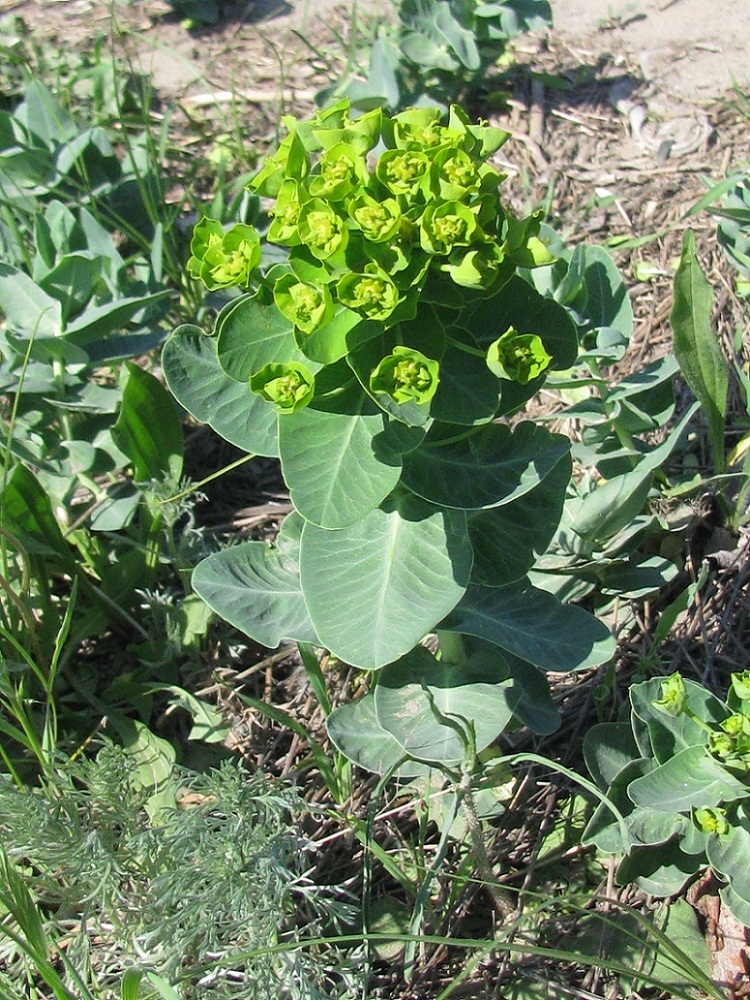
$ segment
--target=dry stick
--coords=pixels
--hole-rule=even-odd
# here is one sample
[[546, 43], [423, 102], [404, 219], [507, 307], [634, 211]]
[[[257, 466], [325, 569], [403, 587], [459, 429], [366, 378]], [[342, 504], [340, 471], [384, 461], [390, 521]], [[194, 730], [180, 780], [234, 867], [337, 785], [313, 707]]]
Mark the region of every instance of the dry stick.
[[516, 912], [516, 903], [511, 895], [501, 887], [494, 874], [487, 852], [480, 821], [477, 814], [474, 802], [471, 781], [471, 774], [467, 772], [462, 775], [459, 787], [459, 792], [479, 873], [492, 898], [494, 904], [500, 917], [503, 922]]
[[529, 136], [540, 148], [543, 142], [544, 122], [545, 101], [544, 94], [544, 86], [541, 80], [536, 79], [532, 79], [531, 84], [531, 106], [529, 116]]

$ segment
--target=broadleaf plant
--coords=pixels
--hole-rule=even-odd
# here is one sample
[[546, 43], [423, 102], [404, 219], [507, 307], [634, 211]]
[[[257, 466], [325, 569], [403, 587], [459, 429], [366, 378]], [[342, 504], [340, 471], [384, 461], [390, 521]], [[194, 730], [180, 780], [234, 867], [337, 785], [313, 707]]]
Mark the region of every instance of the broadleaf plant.
[[[554, 258], [540, 236], [539, 216], [516, 220], [499, 199], [501, 176], [487, 161], [507, 135], [485, 124], [474, 124], [454, 105], [445, 123], [436, 109], [410, 110], [388, 118], [379, 109], [353, 119], [346, 100], [306, 121], [284, 118], [289, 133], [250, 186], [272, 202], [267, 240], [287, 250], [250, 274], [245, 266], [222, 268], [222, 281], [231, 271], [236, 294], [220, 312], [211, 335], [183, 325], [166, 344], [162, 364], [171, 390], [189, 411], [248, 452], [278, 457], [295, 509], [283, 524], [274, 547], [252, 541], [210, 556], [196, 567], [192, 584], [212, 609], [260, 643], [271, 647], [284, 639], [313, 644], [364, 671], [387, 669], [387, 697], [372, 674], [369, 694], [329, 715], [329, 733], [345, 755], [379, 771], [411, 759], [406, 774], [425, 761], [450, 767], [491, 741], [514, 714], [547, 732], [556, 717], [544, 672], [589, 668], [611, 658], [614, 640], [596, 618], [531, 585], [526, 577], [557, 525], [571, 471], [569, 440], [528, 421], [508, 422], [542, 386], [549, 372], [567, 370], [579, 352], [576, 329], [564, 307], [540, 294], [516, 271], [549, 263]], [[255, 239], [243, 228], [239, 241], [204, 219], [192, 241], [191, 272], [214, 282], [213, 263], [244, 241], [243, 262], [254, 255]], [[429, 633], [438, 633], [437, 653], [421, 645]]]
[[733, 674], [725, 702], [677, 672], [666, 679], [654, 678], [631, 686], [631, 721], [596, 725], [586, 734], [583, 753], [592, 776], [621, 814], [618, 820], [605, 802], [597, 808], [583, 836], [604, 851], [623, 855], [616, 876], [621, 885], [632, 881], [651, 894], [662, 897], [674, 895], [697, 873], [709, 866], [721, 883], [720, 897], [738, 920], [750, 927], [750, 881], [746, 859], [750, 843], [750, 783], [750, 672]]

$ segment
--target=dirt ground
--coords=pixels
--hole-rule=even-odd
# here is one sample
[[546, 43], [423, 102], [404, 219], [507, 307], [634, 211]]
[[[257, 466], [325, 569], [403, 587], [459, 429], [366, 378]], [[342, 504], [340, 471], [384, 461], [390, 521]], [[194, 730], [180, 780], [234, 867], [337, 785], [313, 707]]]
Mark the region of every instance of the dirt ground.
[[577, 38], [598, 55], [606, 51], [624, 55], [639, 68], [644, 81], [664, 102], [689, 103], [708, 103], [732, 86], [732, 77], [741, 83], [750, 80], [750, 6], [742, 0], [635, 0], [611, 0], [606, 5], [584, 0], [552, 0], [555, 30], [568, 38]]

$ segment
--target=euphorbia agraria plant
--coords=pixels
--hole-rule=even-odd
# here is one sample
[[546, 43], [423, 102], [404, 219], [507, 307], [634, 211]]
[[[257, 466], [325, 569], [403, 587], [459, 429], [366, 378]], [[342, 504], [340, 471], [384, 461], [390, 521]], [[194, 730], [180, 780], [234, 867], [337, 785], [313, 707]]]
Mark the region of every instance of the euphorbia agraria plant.
[[[286, 639], [322, 649], [371, 674], [368, 694], [329, 715], [329, 732], [341, 751], [379, 772], [408, 758], [407, 769], [462, 760], [468, 743], [481, 751], [515, 715], [538, 731], [550, 731], [558, 722], [544, 673], [598, 665], [612, 655], [612, 638], [592, 616], [531, 585], [527, 575], [557, 529], [571, 470], [568, 439], [527, 421], [508, 422], [544, 384], [548, 372], [569, 368], [577, 356], [576, 331], [564, 308], [537, 292], [522, 275], [552, 261], [536, 215], [518, 220], [500, 202], [502, 175], [488, 162], [507, 134], [486, 124], [474, 124], [455, 106], [444, 123], [436, 109], [418, 109], [387, 117], [378, 109], [353, 120], [345, 101], [307, 121], [284, 118], [289, 133], [250, 185], [270, 203], [270, 224], [265, 240], [276, 245], [271, 266], [257, 265], [259, 241], [240, 225], [225, 231], [210, 219], [196, 226], [189, 269], [212, 289], [234, 283], [242, 291], [221, 310], [211, 336], [192, 325], [177, 329], [164, 350], [164, 369], [176, 397], [193, 415], [251, 454], [279, 457], [294, 509], [282, 525], [275, 544], [245, 542], [209, 557], [195, 569], [194, 587], [215, 611], [266, 647]], [[429, 652], [422, 640], [435, 633], [437, 652]]]

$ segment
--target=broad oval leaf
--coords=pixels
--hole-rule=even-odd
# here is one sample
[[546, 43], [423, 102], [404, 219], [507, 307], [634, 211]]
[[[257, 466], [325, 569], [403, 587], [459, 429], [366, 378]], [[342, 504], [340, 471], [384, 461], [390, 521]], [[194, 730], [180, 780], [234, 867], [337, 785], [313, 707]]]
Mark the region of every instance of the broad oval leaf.
[[557, 532], [565, 500], [566, 488], [570, 479], [572, 464], [569, 454], [565, 454], [548, 475], [532, 490], [508, 504], [471, 514], [468, 520], [469, 532], [474, 552], [473, 581], [489, 586], [505, 586], [526, 576], [539, 555], [544, 553]]
[[544, 670], [564, 672], [597, 666], [611, 659], [615, 651], [615, 643], [608, 629], [589, 613], [573, 605], [564, 605], [553, 595], [532, 586], [527, 582], [519, 582], [503, 588], [489, 588], [472, 584], [461, 601], [442, 623], [441, 627], [485, 639]]
[[616, 876], [617, 882], [622, 885], [633, 882], [645, 892], [660, 898], [677, 894], [702, 865], [696, 863], [696, 859], [681, 852], [678, 841], [672, 841], [665, 844], [637, 847], [627, 854], [617, 869]]
[[527, 421], [512, 429], [505, 425], [488, 424], [466, 434], [464, 427], [456, 434], [456, 427], [434, 424], [421, 447], [404, 458], [403, 483], [412, 491], [425, 499], [442, 506], [471, 510], [489, 508], [508, 503], [534, 489], [558, 464], [569, 451], [569, 440]]
[[405, 779], [420, 776], [429, 772], [429, 766], [415, 761], [404, 760], [405, 752], [394, 736], [385, 730], [377, 720], [373, 693], [368, 693], [357, 701], [337, 707], [328, 717], [326, 723], [329, 737], [338, 750], [346, 757], [362, 768], [381, 775], [398, 767], [396, 773]]
[[322, 644], [344, 661], [363, 668], [376, 669], [406, 654], [458, 603], [468, 583], [472, 559], [465, 518], [461, 512], [440, 510], [400, 490], [361, 520], [340, 530], [327, 530], [306, 522], [302, 535], [300, 563], [302, 586], [314, 626]]
[[221, 617], [262, 645], [271, 648], [277, 647], [283, 639], [320, 644], [308, 614], [301, 588], [297, 558], [300, 517], [294, 513], [284, 520], [275, 548], [263, 542], [246, 542], [215, 553], [202, 561], [194, 570], [192, 581], [195, 592]]
[[633, 781], [627, 791], [631, 799], [636, 805], [646, 806], [662, 811], [681, 811], [696, 808], [711, 808], [738, 798], [750, 795], [750, 788], [737, 779], [721, 764], [710, 756], [704, 746], [692, 746], [684, 749], [646, 775]]
[[[440, 382], [430, 407], [431, 416], [438, 421], [461, 425], [471, 425], [485, 423], [493, 418], [499, 406], [502, 387], [499, 380], [490, 371], [484, 359], [468, 353], [449, 343], [441, 359], [440, 372]], [[460, 334], [462, 340], [474, 340], [467, 331]]]
[[448, 764], [460, 762], [466, 755], [471, 726], [478, 751], [484, 749], [509, 723], [521, 693], [513, 690], [513, 680], [497, 664], [493, 665], [483, 656], [459, 664], [437, 659], [424, 647], [418, 646], [403, 658], [383, 668], [375, 692], [376, 715], [381, 726], [393, 735], [406, 752], [420, 760]]
[[353, 383], [344, 401], [339, 399], [336, 409], [323, 410], [310, 406], [279, 419], [279, 448], [284, 476], [294, 505], [305, 519], [324, 528], [339, 529], [358, 521], [380, 504], [395, 487], [401, 474], [401, 453], [391, 446], [386, 419], [357, 383]]
[[197, 326], [184, 325], [175, 330], [163, 349], [162, 362], [167, 384], [177, 400], [195, 419], [207, 424], [229, 442], [250, 453], [272, 458], [278, 456], [277, 435], [277, 416], [272, 407], [259, 396], [251, 392], [248, 385], [230, 378], [218, 362], [216, 339], [208, 336]]

